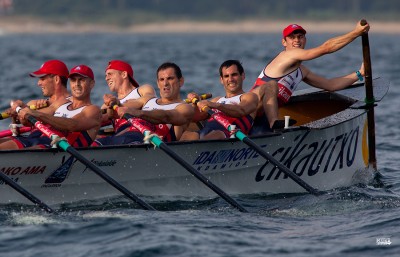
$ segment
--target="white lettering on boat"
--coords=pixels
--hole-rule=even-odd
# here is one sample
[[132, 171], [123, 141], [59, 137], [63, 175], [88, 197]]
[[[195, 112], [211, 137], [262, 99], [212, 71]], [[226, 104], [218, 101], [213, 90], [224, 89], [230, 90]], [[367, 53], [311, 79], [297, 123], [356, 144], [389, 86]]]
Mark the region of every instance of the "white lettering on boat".
[[[290, 145], [289, 147], [282, 147], [275, 150], [271, 155], [280, 162], [294, 172], [299, 176], [313, 176], [319, 172], [325, 173], [325, 172], [343, 169], [345, 166], [351, 167], [356, 159], [359, 142], [359, 127], [332, 138], [319, 141], [307, 141], [308, 132], [297, 136]], [[257, 152], [251, 148], [245, 147], [236, 149], [227, 149], [216, 151], [205, 151], [201, 152], [193, 164], [199, 171], [216, 170], [221, 170], [243, 166], [247, 166], [249, 161], [256, 158], [261, 158]], [[255, 176], [255, 181], [258, 182], [265, 180], [278, 180], [282, 174], [284, 179], [288, 178], [278, 168], [266, 161], [260, 168]], [[261, 145], [262, 148], [267, 148], [267, 145]]]

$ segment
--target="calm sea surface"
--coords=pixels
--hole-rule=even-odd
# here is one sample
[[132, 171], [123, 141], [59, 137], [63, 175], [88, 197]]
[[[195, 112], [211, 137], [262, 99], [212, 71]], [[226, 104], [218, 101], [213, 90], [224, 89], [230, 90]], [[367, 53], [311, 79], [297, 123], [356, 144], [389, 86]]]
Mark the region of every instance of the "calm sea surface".
[[[88, 205], [65, 205], [59, 215], [49, 215], [40, 210], [30, 211], [22, 206], [0, 206], [0, 256], [75, 256], [253, 256], [400, 256], [400, 135], [399, 116], [400, 82], [400, 35], [382, 35], [369, 33], [374, 77], [381, 76], [391, 81], [390, 91], [376, 109], [376, 119], [377, 153], [379, 176], [373, 184], [336, 190], [324, 196], [316, 197], [308, 194], [263, 196], [255, 195], [241, 198], [239, 202], [252, 212], [244, 214], [228, 206], [220, 199], [198, 202], [175, 201], [171, 202], [159, 201], [151, 202], [156, 208], [163, 211], [151, 212], [133, 208], [122, 198]], [[163, 61], [172, 61], [181, 66], [186, 82], [183, 88], [183, 95], [192, 90], [220, 95], [224, 91], [219, 83], [218, 70], [220, 63], [227, 59], [240, 59], [246, 70], [246, 89], [249, 89], [265, 64], [281, 50], [279, 34], [258, 35], [250, 34], [199, 34], [187, 35], [175, 34], [143, 35], [99, 34], [53, 35], [0, 35], [0, 110], [7, 108], [11, 99], [19, 98], [25, 100], [41, 97], [41, 90], [36, 85], [36, 80], [29, 77], [27, 73], [34, 71], [47, 59], [60, 59], [65, 61], [69, 67], [80, 64], [87, 64], [93, 68], [97, 80], [92, 100], [100, 105], [103, 94], [109, 90], [104, 80], [104, 69], [110, 59], [124, 59], [133, 65], [136, 79], [141, 83], [155, 84], [155, 71]], [[362, 61], [361, 40], [357, 40], [339, 52], [305, 63], [312, 70], [327, 77], [339, 76], [358, 70]], [[309, 34], [308, 47], [315, 46], [336, 35], [322, 34]], [[377, 245], [379, 239], [389, 239], [392, 245]], [[8, 121], [0, 121], [0, 130], [8, 127]]]

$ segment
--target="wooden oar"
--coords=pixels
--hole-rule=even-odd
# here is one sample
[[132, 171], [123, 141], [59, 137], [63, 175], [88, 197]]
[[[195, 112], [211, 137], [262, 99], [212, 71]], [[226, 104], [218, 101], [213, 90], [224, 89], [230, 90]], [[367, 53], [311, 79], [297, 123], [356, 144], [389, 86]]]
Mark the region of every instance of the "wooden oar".
[[[210, 93], [207, 93], [200, 95], [200, 97], [202, 100], [207, 99], [212, 97], [212, 94]], [[192, 103], [196, 104], [198, 101], [198, 99], [197, 98], [193, 98], [191, 102], [189, 99], [185, 99], [185, 102], [188, 103]]]
[[[11, 130], [3, 130], [5, 131], [0, 131], [0, 138], [6, 137], [8, 136], [12, 136], [13, 134]], [[19, 127], [18, 130], [20, 133], [25, 133], [31, 131], [32, 128], [30, 127]]]
[[[375, 123], [374, 112], [375, 100], [373, 91], [372, 78], [372, 71], [370, 53], [369, 41], [368, 32], [367, 32], [362, 35], [362, 41], [363, 57], [365, 73], [365, 81], [366, 95], [365, 102], [368, 109], [367, 117], [368, 125], [368, 133], [369, 159], [369, 163], [375, 170], [377, 169], [376, 152], [375, 129]], [[363, 19], [360, 23], [363, 25], [367, 24], [367, 21]]]
[[[302, 187], [311, 194], [316, 195], [321, 195], [322, 193], [308, 184], [303, 180], [296, 174], [281, 163], [272, 156], [266, 152], [252, 140], [239, 130], [234, 131], [234, 136], [249, 146], [271, 163], [277, 167], [295, 182]], [[213, 112], [209, 107], [205, 107], [202, 111], [206, 111], [209, 115], [215, 117], [213, 118], [231, 132], [232, 129], [232, 124], [228, 123], [230, 122], [217, 113]]]
[[[207, 93], [200, 95], [200, 97], [202, 100], [207, 99], [212, 97], [212, 94], [210, 93]], [[185, 99], [186, 104], [187, 103], [191, 103], [196, 104], [198, 104], [196, 103], [200, 101], [196, 98], [191, 99], [193, 100]], [[201, 121], [197, 121], [196, 124], [198, 128], [199, 129], [205, 128], [204, 127], [204, 123]]]
[[21, 186], [4, 174], [5, 173], [0, 172], [0, 179], [10, 186], [15, 190], [21, 194], [32, 202], [37, 205], [42, 209], [49, 213], [53, 213], [54, 212], [53, 209], [52, 209], [42, 201], [36, 197], [26, 190]]
[[[2, 112], [1, 114], [0, 112], [0, 120], [2, 120], [10, 117], [6, 112]], [[38, 109], [36, 106], [36, 105], [31, 105], [28, 107], [32, 110], [34, 110]], [[47, 107], [47, 104], [46, 104], [42, 107], [41, 108]]]
[[[192, 166], [180, 156], [177, 154], [166, 144], [157, 136], [154, 136], [149, 139], [154, 145], [158, 147], [182, 166], [193, 175], [222, 198], [230, 204], [237, 209], [242, 212], [249, 212], [237, 202], [221, 189], [215, 185], [204, 176], [200, 173]], [[147, 134], [147, 131], [150, 132], [145, 126], [141, 124], [131, 115], [126, 113], [122, 116], [127, 120], [143, 134]]]
[[147, 210], [155, 210], [154, 208], [142, 200], [136, 195], [124, 187], [115, 180], [109, 176], [97, 166], [83, 156], [64, 139], [61, 139], [56, 133], [32, 116], [29, 116], [28, 119], [31, 123], [45, 135], [51, 139], [57, 141], [56, 145], [61, 149], [69, 153], [83, 164], [88, 167], [107, 182], [126, 196], [138, 204], [142, 207]]

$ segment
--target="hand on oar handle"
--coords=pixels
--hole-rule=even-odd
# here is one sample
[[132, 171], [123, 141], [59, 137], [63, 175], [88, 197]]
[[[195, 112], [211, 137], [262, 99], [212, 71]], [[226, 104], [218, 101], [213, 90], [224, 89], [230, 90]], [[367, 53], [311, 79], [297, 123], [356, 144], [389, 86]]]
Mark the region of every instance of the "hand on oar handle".
[[[8, 118], [17, 114], [16, 109], [17, 107], [26, 106], [23, 104], [18, 105], [14, 102], [11, 103], [11, 108], [5, 111], [0, 114], [0, 120]], [[44, 100], [44, 102], [39, 102], [35, 104], [32, 104], [28, 106], [30, 110], [35, 110], [47, 107], [49, 105], [47, 100]]]
[[370, 25], [368, 23], [365, 19], [362, 19], [359, 24], [357, 24], [356, 30], [360, 32], [360, 35], [365, 33], [369, 33], [368, 32], [370, 28]]
[[195, 93], [190, 93], [187, 95], [187, 99], [185, 99], [186, 104], [187, 103], [191, 103], [196, 104], [199, 100], [200, 99], [202, 100], [207, 99], [212, 97], [212, 95], [211, 93], [207, 93], [200, 95], [199, 95]]
[[35, 110], [47, 107], [50, 105], [48, 100], [44, 99], [40, 99], [38, 100], [31, 101], [27, 104], [29, 104], [29, 108], [33, 110]]

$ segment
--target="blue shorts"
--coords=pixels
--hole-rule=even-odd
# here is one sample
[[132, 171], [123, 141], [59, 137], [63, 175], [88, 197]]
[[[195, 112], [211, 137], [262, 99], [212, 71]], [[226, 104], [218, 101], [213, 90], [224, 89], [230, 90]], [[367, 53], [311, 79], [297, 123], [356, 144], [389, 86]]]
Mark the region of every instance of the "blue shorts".
[[28, 148], [28, 147], [37, 146], [41, 148], [51, 148], [51, 142], [52, 140], [46, 136], [43, 135], [39, 130], [35, 130], [27, 136], [26, 137], [22, 136], [12, 137], [13, 141], [18, 145], [19, 149]]
[[263, 114], [263, 115], [255, 117], [253, 125], [249, 133], [249, 135], [260, 135], [264, 134], [268, 132], [272, 132], [272, 130], [270, 127], [269, 122], [266, 116], [266, 115]]
[[143, 141], [144, 137], [142, 133], [135, 131], [129, 131], [120, 135], [108, 136], [101, 138], [96, 139], [92, 145], [94, 146], [111, 145], [119, 145], [134, 144], [138, 144], [143, 143]]
[[200, 138], [202, 138], [206, 135], [210, 133], [212, 131], [222, 131], [228, 139], [229, 136], [230, 138], [230, 134], [228, 130], [222, 125], [217, 121], [213, 120], [211, 121], [207, 121], [205, 124], [204, 129], [203, 127], [200, 131], [196, 132], [199, 133]]

